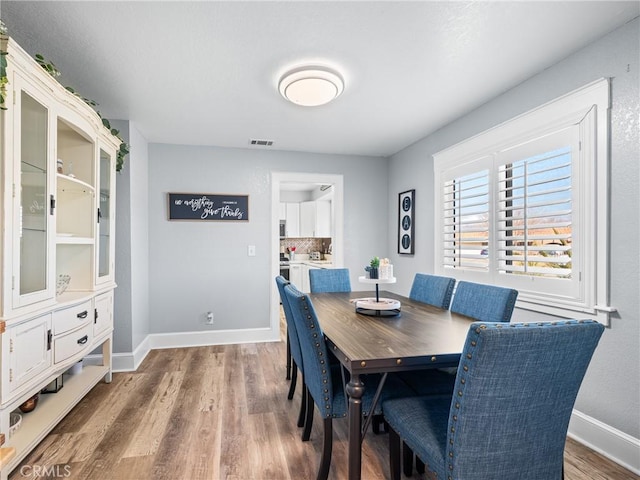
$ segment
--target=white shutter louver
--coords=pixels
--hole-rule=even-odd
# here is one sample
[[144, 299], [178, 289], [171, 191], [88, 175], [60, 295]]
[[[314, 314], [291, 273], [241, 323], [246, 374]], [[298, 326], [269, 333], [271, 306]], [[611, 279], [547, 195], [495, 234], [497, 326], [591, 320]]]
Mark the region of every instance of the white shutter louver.
[[446, 181], [443, 186], [443, 263], [445, 267], [465, 268], [476, 270], [488, 270], [489, 264], [488, 255], [489, 247], [489, 170], [482, 171]]
[[572, 230], [571, 151], [571, 147], [566, 147], [500, 166], [498, 192], [500, 200], [498, 211], [498, 268], [501, 273], [522, 274], [560, 278], [571, 278]]

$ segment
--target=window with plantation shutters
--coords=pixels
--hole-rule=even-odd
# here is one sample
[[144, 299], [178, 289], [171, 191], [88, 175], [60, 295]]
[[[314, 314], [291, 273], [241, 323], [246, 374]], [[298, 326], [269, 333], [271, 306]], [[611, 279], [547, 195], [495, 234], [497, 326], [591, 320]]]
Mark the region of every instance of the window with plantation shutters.
[[434, 155], [435, 189], [435, 273], [475, 282], [505, 286], [519, 290], [518, 307], [573, 318], [593, 318], [608, 324], [608, 314], [615, 310], [608, 305], [608, 234], [599, 225], [608, 226], [608, 161], [607, 152], [609, 93], [607, 80], [601, 80]]
[[563, 279], [572, 279], [573, 213], [573, 162], [578, 155], [575, 149], [580, 147], [577, 142], [578, 128], [573, 126], [498, 155], [497, 178], [496, 266], [500, 273]]
[[443, 220], [443, 264], [450, 267], [461, 267], [485, 271], [489, 269], [487, 256], [489, 236], [489, 174], [488, 169], [468, 175], [449, 180], [444, 183]]

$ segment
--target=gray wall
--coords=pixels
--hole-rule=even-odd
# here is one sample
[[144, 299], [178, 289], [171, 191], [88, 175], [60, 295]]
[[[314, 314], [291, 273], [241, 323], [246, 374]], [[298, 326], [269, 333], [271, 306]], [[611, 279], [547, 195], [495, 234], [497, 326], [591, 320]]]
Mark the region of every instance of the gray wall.
[[120, 130], [120, 135], [130, 146], [131, 153], [126, 157], [124, 167], [116, 176], [116, 282], [118, 286], [115, 291], [114, 320], [114, 342], [113, 349], [115, 353], [131, 353], [145, 340], [149, 332], [149, 297], [148, 278], [149, 274], [148, 235], [149, 200], [148, 183], [148, 149], [147, 142], [138, 131], [133, 123], [126, 121], [111, 121], [112, 126]]
[[[389, 230], [390, 251], [395, 249], [397, 193], [412, 188], [416, 188], [416, 231], [417, 251], [414, 257], [393, 255], [394, 271], [399, 279], [395, 291], [407, 294], [415, 272], [432, 272], [434, 267], [433, 250], [433, 154], [443, 149], [602, 77], [612, 77], [611, 153], [611, 305], [618, 309], [599, 345], [581, 389], [576, 405], [577, 410], [636, 438], [640, 438], [640, 377], [638, 370], [640, 363], [639, 247], [640, 243], [638, 214], [640, 205], [639, 184], [639, 66], [640, 23], [637, 19], [452, 123], [393, 156], [390, 161], [389, 192], [390, 215]], [[544, 316], [516, 310], [513, 319], [527, 321]]]
[[[149, 149], [149, 253], [150, 333], [189, 332], [207, 330], [269, 328], [270, 295], [273, 284], [271, 265], [272, 240], [271, 171], [340, 174], [344, 175], [344, 250], [345, 266], [360, 272], [371, 256], [384, 254], [387, 250], [386, 230], [387, 218], [387, 159], [382, 158], [225, 148], [150, 144]], [[167, 196], [170, 192], [249, 194], [249, 222], [203, 222], [167, 221]], [[214, 326], [204, 325], [206, 311], [214, 312]], [[247, 245], [256, 245], [256, 257], [247, 257]]]

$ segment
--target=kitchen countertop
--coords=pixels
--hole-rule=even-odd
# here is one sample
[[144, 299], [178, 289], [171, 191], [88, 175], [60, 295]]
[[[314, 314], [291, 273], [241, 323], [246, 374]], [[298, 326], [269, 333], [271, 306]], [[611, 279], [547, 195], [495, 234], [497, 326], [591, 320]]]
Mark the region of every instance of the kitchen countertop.
[[322, 268], [333, 268], [333, 264], [331, 260], [318, 260], [298, 259], [293, 260], [289, 260], [289, 264], [305, 264], [311, 266]]

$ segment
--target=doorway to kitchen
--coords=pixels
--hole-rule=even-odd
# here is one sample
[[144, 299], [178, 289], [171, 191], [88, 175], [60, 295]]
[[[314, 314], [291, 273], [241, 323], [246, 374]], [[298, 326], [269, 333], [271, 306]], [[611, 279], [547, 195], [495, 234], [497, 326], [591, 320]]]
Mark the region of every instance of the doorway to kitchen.
[[282, 228], [280, 211], [281, 195], [283, 191], [290, 192], [297, 189], [302, 190], [313, 190], [315, 185], [319, 191], [332, 191], [331, 200], [330, 231], [330, 246], [334, 268], [344, 266], [343, 231], [344, 216], [343, 209], [344, 196], [343, 189], [343, 176], [335, 174], [289, 172], [272, 172], [272, 215], [271, 224], [272, 228], [271, 237], [271, 276], [270, 280], [271, 290], [270, 326], [273, 332], [277, 332], [279, 328], [279, 311], [280, 297], [274, 279], [280, 272], [280, 260], [281, 232]]

